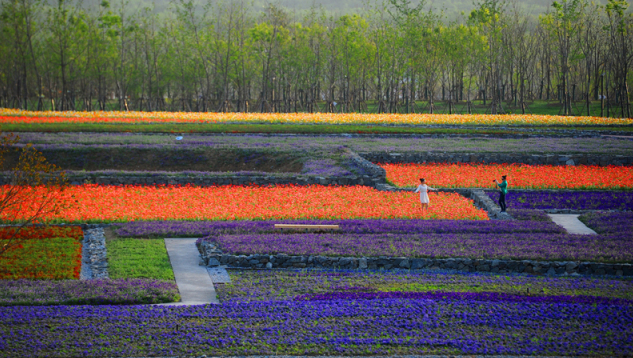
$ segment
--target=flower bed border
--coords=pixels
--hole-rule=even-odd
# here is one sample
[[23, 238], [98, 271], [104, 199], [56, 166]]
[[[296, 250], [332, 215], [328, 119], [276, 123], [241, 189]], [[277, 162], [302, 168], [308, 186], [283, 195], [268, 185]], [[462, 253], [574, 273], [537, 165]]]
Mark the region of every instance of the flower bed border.
[[621, 263], [608, 263], [565, 261], [551, 261], [487, 259], [447, 258], [443, 259], [423, 258], [391, 257], [335, 257], [279, 254], [273, 255], [237, 255], [225, 254], [212, 243], [203, 241], [198, 247], [200, 254], [200, 265], [209, 267], [226, 266], [230, 268], [268, 269], [279, 268], [326, 268], [372, 270], [407, 269], [411, 270], [428, 269], [438, 269], [474, 272], [487, 272], [504, 274], [511, 273], [521, 273], [552, 276], [583, 275], [633, 276], [633, 265]]

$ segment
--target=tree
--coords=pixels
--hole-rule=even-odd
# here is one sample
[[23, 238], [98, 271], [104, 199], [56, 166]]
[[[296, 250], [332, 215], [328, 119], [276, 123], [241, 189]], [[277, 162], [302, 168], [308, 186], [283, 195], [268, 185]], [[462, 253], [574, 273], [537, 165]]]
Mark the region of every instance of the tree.
[[578, 44], [577, 38], [580, 34], [582, 30], [582, 22], [580, 21], [586, 7], [586, 0], [562, 0], [562, 2], [553, 1], [553, 12], [541, 17], [541, 21], [549, 31], [550, 35], [554, 37], [558, 44], [560, 74], [563, 102], [563, 115], [571, 115], [571, 102], [569, 86], [569, 76], [572, 63], [582, 57]]
[[0, 222], [14, 225], [14, 230], [4, 237], [0, 249], [0, 256], [10, 251], [21, 247], [18, 237], [21, 230], [30, 225], [37, 224], [45, 224], [49, 216], [56, 214], [62, 209], [68, 208], [68, 203], [63, 193], [68, 184], [65, 174], [55, 165], [47, 162], [43, 155], [29, 144], [20, 148], [16, 146], [20, 138], [12, 134], [6, 134], [0, 138], [0, 164], [5, 174], [5, 185], [0, 185]]
[[501, 52], [502, 31], [504, 24], [502, 20], [506, 4], [505, 0], [483, 0], [476, 4], [479, 7], [471, 12], [469, 18], [472, 24], [480, 26], [480, 31], [487, 37], [488, 43], [488, 68], [492, 94], [492, 99], [491, 114], [497, 114], [497, 107], [501, 104], [502, 98], [501, 90], [502, 88], [501, 63], [502, 50]]
[[627, 81], [630, 67], [633, 59], [633, 47], [631, 44], [633, 31], [633, 16], [629, 13], [625, 13], [629, 5], [626, 1], [610, 0], [606, 6], [606, 11], [608, 18], [608, 23], [605, 27], [609, 41], [612, 58], [612, 65], [615, 71], [614, 76], [616, 83], [618, 101], [621, 105], [621, 117], [631, 117], [629, 101], [629, 93]]

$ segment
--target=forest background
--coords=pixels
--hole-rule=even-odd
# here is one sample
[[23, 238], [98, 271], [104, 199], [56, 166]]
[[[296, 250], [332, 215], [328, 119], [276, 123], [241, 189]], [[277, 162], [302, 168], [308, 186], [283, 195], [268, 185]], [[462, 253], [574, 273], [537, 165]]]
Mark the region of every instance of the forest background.
[[449, 113], [538, 113], [538, 106], [552, 106], [557, 114], [630, 117], [630, 69], [633, 56], [633, 21], [628, 1], [609, 0], [597, 3], [579, 0], [513, 2], [498, 0], [435, 2], [399, 0], [345, 1], [283, 1], [275, 3], [236, 1], [197, 1], [191, 0], [102, 2], [19, 0], [0, 0], [0, 107], [39, 110], [116, 110], [167, 111]]

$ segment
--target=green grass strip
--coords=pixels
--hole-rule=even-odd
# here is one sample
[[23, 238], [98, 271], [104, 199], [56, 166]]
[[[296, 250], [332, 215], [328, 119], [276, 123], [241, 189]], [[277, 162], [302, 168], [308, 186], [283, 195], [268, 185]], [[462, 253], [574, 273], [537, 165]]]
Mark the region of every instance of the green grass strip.
[[163, 239], [146, 239], [126, 238], [108, 239], [107, 244], [108, 265], [109, 277], [113, 279], [124, 278], [146, 278], [162, 280], [175, 280], [174, 275]]

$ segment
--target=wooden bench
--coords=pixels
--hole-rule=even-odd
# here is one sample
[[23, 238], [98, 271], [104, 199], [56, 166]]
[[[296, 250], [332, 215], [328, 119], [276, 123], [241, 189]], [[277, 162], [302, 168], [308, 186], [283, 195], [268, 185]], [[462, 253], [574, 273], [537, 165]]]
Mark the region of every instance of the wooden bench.
[[275, 224], [274, 227], [276, 229], [286, 229], [303, 230], [301, 229], [310, 230], [339, 230], [339, 225], [314, 225], [294, 224]]

